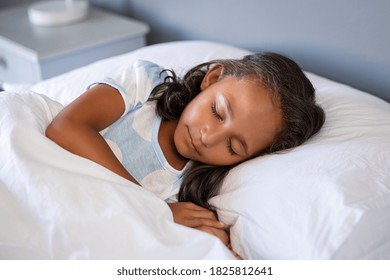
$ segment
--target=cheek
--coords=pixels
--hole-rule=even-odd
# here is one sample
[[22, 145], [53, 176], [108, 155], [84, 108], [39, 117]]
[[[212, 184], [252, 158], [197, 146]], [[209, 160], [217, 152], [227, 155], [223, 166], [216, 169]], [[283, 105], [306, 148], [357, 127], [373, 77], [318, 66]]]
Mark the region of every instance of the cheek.
[[232, 165], [238, 163], [239, 159], [237, 158], [232, 157], [227, 151], [225, 146], [224, 145], [220, 145], [220, 146], [214, 148], [208, 149], [205, 153], [203, 159], [202, 157], [202, 161], [206, 164], [221, 166], [225, 166]]
[[182, 115], [183, 118], [192, 122], [193, 121], [203, 118], [208, 115], [211, 111], [211, 107], [209, 98], [205, 93], [201, 93], [193, 99], [186, 107], [183, 112]]
[[190, 103], [184, 110], [182, 114], [181, 119], [186, 122], [193, 122], [197, 120], [200, 117], [203, 110], [204, 109], [198, 106], [193, 106], [196, 104]]

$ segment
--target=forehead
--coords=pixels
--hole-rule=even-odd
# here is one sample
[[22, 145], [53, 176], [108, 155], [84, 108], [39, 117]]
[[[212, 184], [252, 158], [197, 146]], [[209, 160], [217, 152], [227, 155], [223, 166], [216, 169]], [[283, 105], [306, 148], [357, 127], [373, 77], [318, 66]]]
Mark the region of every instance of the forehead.
[[247, 143], [249, 152], [253, 154], [262, 151], [270, 145], [281, 131], [283, 124], [282, 112], [278, 103], [267, 88], [259, 82], [248, 79], [244, 79], [238, 80], [234, 78], [230, 80], [226, 79], [226, 90], [219, 92], [225, 97], [231, 108], [232, 114], [232, 121], [235, 122], [236, 132], [244, 138]]
[[252, 79], [238, 79], [234, 77], [228, 77], [223, 80], [223, 90], [220, 91], [220, 94], [223, 94], [231, 104], [241, 109], [246, 109], [244, 110], [238, 110], [235, 114], [247, 115], [260, 114], [265, 114], [272, 113], [280, 109], [279, 103], [275, 99], [272, 94], [270, 90], [265, 86], [260, 81]]

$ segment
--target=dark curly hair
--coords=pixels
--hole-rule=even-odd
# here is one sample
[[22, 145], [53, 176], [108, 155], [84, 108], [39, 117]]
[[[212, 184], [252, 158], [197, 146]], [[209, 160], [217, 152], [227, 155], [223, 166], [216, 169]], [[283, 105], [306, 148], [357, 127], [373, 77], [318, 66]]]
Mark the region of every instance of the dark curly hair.
[[[163, 70], [168, 73], [163, 83], [155, 87], [149, 99], [157, 101], [156, 112], [165, 120], [175, 120], [179, 119], [184, 109], [191, 100], [201, 92], [200, 85], [208, 70], [215, 65], [220, 65], [223, 69], [223, 77], [233, 76], [238, 79], [255, 78], [268, 89], [273, 99], [280, 104], [283, 116], [284, 127], [276, 139], [262, 154], [272, 153], [295, 147], [303, 143], [313, 135], [320, 130], [325, 120], [325, 114], [322, 108], [315, 103], [315, 92], [314, 88], [299, 66], [291, 59], [283, 55], [271, 52], [262, 52], [245, 56], [241, 59], [226, 59], [214, 60], [195, 66], [186, 73], [183, 78], [178, 78], [172, 70]], [[179, 201], [190, 201], [203, 207], [214, 210], [208, 201], [212, 197], [217, 195], [224, 179], [233, 166], [212, 166], [195, 162], [184, 174], [182, 184], [178, 196]]]

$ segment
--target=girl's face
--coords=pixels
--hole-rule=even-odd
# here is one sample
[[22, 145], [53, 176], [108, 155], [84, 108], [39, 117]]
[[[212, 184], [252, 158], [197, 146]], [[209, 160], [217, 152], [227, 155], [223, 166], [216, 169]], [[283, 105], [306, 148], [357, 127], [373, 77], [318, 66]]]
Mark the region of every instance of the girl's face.
[[180, 118], [174, 134], [174, 142], [177, 150], [183, 157], [210, 165], [232, 165], [253, 157], [271, 145], [283, 127], [282, 113], [279, 107], [273, 103], [266, 88], [255, 82], [248, 79], [239, 80], [232, 76], [219, 79], [222, 69], [217, 67], [210, 70], [206, 75], [201, 86], [201, 92], [187, 105]]

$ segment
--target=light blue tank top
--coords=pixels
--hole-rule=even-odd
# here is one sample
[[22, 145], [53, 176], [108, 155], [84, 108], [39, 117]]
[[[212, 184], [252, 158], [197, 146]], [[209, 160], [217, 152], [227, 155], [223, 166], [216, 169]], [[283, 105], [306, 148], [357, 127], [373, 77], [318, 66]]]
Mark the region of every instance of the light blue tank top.
[[162, 199], [175, 201], [181, 182], [181, 176], [183, 172], [189, 166], [189, 162], [182, 170], [177, 170], [168, 163], [164, 155], [158, 142], [158, 133], [162, 119], [156, 114], [155, 109], [156, 103], [153, 101], [147, 101], [152, 89], [157, 85], [163, 82], [165, 76], [160, 75], [163, 69], [159, 66], [151, 62], [139, 60], [133, 66], [129, 68], [117, 78], [106, 78], [105, 80], [94, 83], [90, 86], [101, 83], [107, 84], [117, 89], [123, 97], [126, 109], [122, 117], [106, 129], [101, 132], [114, 153], [131, 175], [145, 188], [151, 191]]

